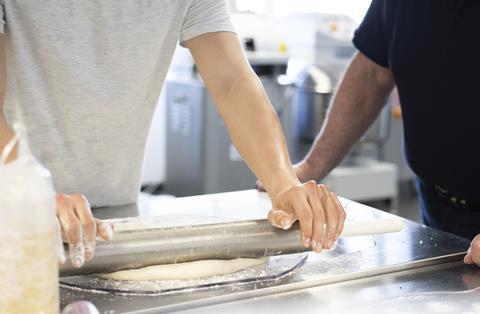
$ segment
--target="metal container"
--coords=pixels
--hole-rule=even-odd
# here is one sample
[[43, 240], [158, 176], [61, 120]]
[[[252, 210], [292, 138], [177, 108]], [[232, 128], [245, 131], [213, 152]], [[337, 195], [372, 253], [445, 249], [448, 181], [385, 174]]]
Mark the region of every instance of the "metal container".
[[307, 66], [297, 75], [294, 81], [295, 92], [293, 98], [294, 122], [294, 135], [297, 140], [304, 141], [313, 141], [320, 130], [326, 117], [327, 110], [333, 88], [333, 84], [331, 78], [326, 72], [319, 68], [314, 66]]
[[[295, 77], [293, 84], [294, 90], [292, 99], [293, 123], [294, 161], [299, 161], [307, 154], [326, 119], [330, 101], [333, 93], [336, 82], [334, 78], [325, 70], [316, 66], [309, 65], [302, 68]], [[357, 156], [370, 157], [376, 159], [380, 159], [380, 155], [382, 150], [382, 146], [389, 137], [391, 108], [387, 104], [379, 115], [365, 133], [355, 144], [350, 152], [341, 163], [347, 165], [351, 164], [354, 157]]]
[[312, 143], [319, 132], [326, 118], [327, 112], [333, 89], [333, 80], [325, 71], [315, 66], [310, 65], [304, 67], [294, 76], [290, 84], [293, 88], [292, 105], [292, 130], [293, 152], [293, 162], [301, 161], [312, 145]]

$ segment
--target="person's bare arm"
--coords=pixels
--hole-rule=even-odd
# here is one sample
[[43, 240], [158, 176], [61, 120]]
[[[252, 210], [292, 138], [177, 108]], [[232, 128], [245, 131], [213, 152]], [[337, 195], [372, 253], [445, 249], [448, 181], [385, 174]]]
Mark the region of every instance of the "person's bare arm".
[[361, 53], [357, 53], [348, 67], [333, 99], [324, 125], [307, 156], [295, 167], [299, 179], [303, 182], [310, 180], [321, 180], [338, 164], [353, 145], [365, 132], [381, 111], [394, 86], [394, 79], [390, 70], [376, 64]]
[[[8, 143], [12, 136], [12, 132], [4, 116], [3, 104], [5, 96], [6, 80], [5, 52], [4, 39], [4, 35], [0, 33], [0, 152], [3, 151], [3, 147]], [[16, 153], [15, 150], [8, 160], [14, 159]]]
[[260, 81], [246, 61], [241, 48], [234, 34], [226, 33], [211, 33], [190, 40], [187, 45], [190, 49], [202, 76], [226, 125], [233, 142], [242, 155], [249, 166], [254, 169], [255, 173], [263, 179], [272, 194], [277, 194], [292, 185], [298, 183], [291, 165], [287, 150], [286, 143], [279, 122]]
[[[190, 50], [202, 76], [226, 125], [232, 141], [254, 173], [264, 182], [273, 204], [272, 210], [269, 214], [269, 220], [275, 225], [287, 229], [298, 217], [301, 227], [305, 246], [312, 246], [317, 252], [324, 248], [329, 248], [338, 237], [343, 227], [345, 212], [334, 195], [325, 186], [319, 186], [314, 182], [300, 184], [291, 165], [286, 144], [280, 124], [260, 81], [249, 65], [238, 40], [234, 34], [225, 32], [204, 34], [190, 40], [185, 44]], [[323, 230], [327, 224], [327, 230]]]

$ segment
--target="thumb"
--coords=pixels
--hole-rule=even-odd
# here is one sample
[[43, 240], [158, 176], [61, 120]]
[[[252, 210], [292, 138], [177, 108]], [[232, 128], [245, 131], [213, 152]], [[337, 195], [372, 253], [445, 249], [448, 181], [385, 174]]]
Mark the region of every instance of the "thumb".
[[470, 247], [467, 252], [466, 256], [464, 258], [464, 263], [467, 264], [473, 264], [473, 259], [471, 249], [471, 247]]
[[296, 220], [296, 218], [290, 214], [282, 210], [271, 209], [268, 214], [268, 220], [273, 226], [286, 230], [290, 228]]

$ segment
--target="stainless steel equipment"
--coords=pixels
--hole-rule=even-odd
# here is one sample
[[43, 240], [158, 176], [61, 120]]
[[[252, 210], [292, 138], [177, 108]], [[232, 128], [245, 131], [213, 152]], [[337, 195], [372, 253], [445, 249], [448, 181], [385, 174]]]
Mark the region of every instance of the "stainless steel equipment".
[[[296, 155], [296, 159], [302, 159], [308, 151], [317, 135], [320, 131], [325, 121], [334, 87], [333, 79], [331, 74], [318, 66], [306, 65], [298, 72], [293, 80], [294, 94], [292, 99], [293, 121], [293, 135]], [[369, 151], [368, 157], [378, 159], [379, 155], [382, 150], [382, 146], [388, 138], [390, 125], [390, 107], [387, 106], [369, 129], [355, 145], [352, 150], [346, 158], [346, 161], [351, 162], [351, 157], [360, 155], [364, 156], [363, 151]]]
[[[250, 311], [290, 313], [300, 308], [307, 313], [329, 312], [344, 313], [343, 311], [335, 311], [336, 306], [344, 306], [350, 311], [358, 306], [355, 302], [373, 301], [377, 302], [386, 296], [390, 297], [401, 296], [406, 293], [429, 291], [462, 290], [480, 287], [480, 271], [473, 267], [465, 266], [460, 263], [469, 244], [468, 240], [414, 223], [409, 222], [403, 232], [365, 237], [342, 239], [336, 250], [319, 254], [310, 253], [305, 265], [286, 281], [267, 286], [246, 285], [194, 291], [187, 293], [162, 295], [161, 297], [141, 296], [136, 297], [94, 293], [86, 291], [61, 288], [61, 298], [63, 306], [76, 300], [88, 300], [97, 306], [102, 313], [159, 313], [191, 309], [193, 313], [209, 312], [242, 313]], [[228, 219], [249, 220], [265, 217], [269, 207], [268, 199], [262, 194], [254, 191], [246, 191], [151, 202], [142, 204], [138, 211], [133, 210], [126, 213], [117, 208], [100, 209], [95, 213], [105, 218], [113, 214], [117, 216], [130, 216], [136, 212], [142, 215], [194, 215], [224, 217]], [[388, 218], [393, 216], [357, 203], [342, 199], [341, 201], [346, 208], [349, 216], [360, 220]], [[445, 296], [444, 301], [456, 301]], [[412, 308], [412, 312], [419, 313], [418, 309]]]
[[265, 220], [252, 220], [254, 221], [233, 222], [154, 229], [133, 230], [117, 234], [112, 241], [98, 243], [95, 259], [81, 268], [75, 268], [68, 263], [61, 266], [60, 271], [60, 276], [69, 276], [90, 274], [137, 268], [153, 265], [178, 263], [206, 259], [229, 259], [243, 257], [253, 258], [258, 257], [301, 252], [308, 250], [301, 245], [298, 225], [293, 226], [291, 230], [285, 231], [273, 227]]
[[293, 83], [294, 93], [292, 99], [292, 109], [294, 125], [293, 126], [293, 137], [294, 161], [301, 160], [305, 156], [319, 132], [326, 118], [328, 108], [331, 96], [333, 92], [333, 84], [331, 80], [330, 75], [323, 70], [315, 66], [305, 66], [297, 75], [294, 79]]
[[[96, 251], [96, 258], [81, 268], [74, 268], [69, 262], [60, 266], [60, 276], [72, 276], [106, 272], [143, 267], [152, 265], [177, 263], [208, 259], [254, 258], [284, 254], [298, 253], [310, 250], [301, 245], [298, 222], [287, 231], [273, 227], [265, 220], [243, 221], [170, 227], [154, 227], [150, 228], [138, 227], [118, 232], [112, 241], [98, 243]], [[404, 226], [403, 219], [392, 218], [351, 223], [346, 224], [341, 236], [345, 237], [393, 232], [399, 232]]]
[[320, 68], [312, 66], [307, 66], [299, 73], [294, 82], [295, 92], [293, 99], [295, 105], [293, 109], [295, 118], [294, 134], [295, 139], [299, 141], [307, 141], [311, 144], [319, 132], [326, 117], [327, 110], [333, 89], [333, 84], [329, 75]]

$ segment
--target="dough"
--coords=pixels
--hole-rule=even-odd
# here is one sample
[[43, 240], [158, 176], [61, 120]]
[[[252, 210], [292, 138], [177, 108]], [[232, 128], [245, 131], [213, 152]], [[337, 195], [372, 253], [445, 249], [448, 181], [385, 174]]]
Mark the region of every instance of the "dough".
[[[262, 264], [266, 262], [266, 258], [255, 259], [251, 258], [239, 258], [230, 260], [203, 260], [191, 262], [150, 266], [137, 269], [119, 271], [107, 274], [99, 274], [99, 276], [106, 279], [136, 281], [155, 280], [186, 280], [195, 279], [218, 275], [224, 275], [234, 273], [244, 269]], [[115, 233], [131, 232], [137, 230], [164, 227], [170, 227], [210, 223], [230, 221], [229, 219], [223, 218], [206, 216], [176, 215], [164, 215], [147, 218], [141, 218], [135, 217], [110, 220], [114, 225]]]
[[251, 258], [240, 258], [229, 260], [203, 260], [183, 263], [160, 265], [150, 266], [138, 269], [127, 270], [119, 271], [107, 274], [102, 274], [98, 276], [107, 279], [136, 281], [143, 280], [187, 280], [219, 275], [231, 274], [250, 267], [260, 265], [266, 262], [266, 258], [261, 258], [257, 259]]

